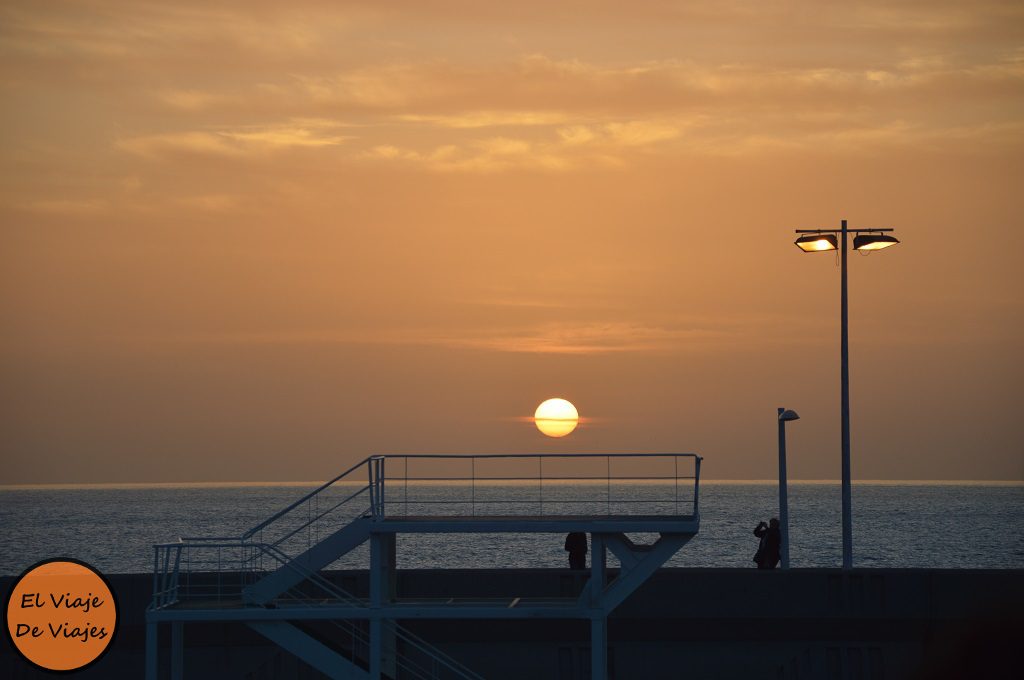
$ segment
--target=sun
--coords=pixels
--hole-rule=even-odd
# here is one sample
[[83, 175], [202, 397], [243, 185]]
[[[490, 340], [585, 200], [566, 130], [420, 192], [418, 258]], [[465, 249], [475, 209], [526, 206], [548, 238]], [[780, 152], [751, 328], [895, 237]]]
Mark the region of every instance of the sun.
[[552, 398], [541, 403], [535, 411], [534, 420], [536, 425], [540, 432], [550, 437], [564, 437], [575, 430], [579, 421], [579, 415], [575, 406], [567, 400], [560, 398]]

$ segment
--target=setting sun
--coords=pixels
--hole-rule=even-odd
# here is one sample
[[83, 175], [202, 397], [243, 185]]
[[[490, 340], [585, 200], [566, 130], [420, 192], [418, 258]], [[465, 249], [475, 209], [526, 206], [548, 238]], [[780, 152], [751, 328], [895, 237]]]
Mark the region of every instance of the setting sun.
[[575, 406], [567, 400], [559, 398], [552, 398], [541, 403], [535, 411], [534, 421], [539, 431], [550, 437], [564, 437], [575, 430], [579, 421], [579, 415]]

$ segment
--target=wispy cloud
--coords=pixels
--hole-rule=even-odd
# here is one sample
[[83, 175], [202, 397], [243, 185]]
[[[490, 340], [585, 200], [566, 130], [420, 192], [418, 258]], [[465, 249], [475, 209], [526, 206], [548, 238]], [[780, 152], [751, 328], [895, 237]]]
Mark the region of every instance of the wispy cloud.
[[363, 330], [284, 331], [207, 333], [184, 336], [163, 336], [159, 338], [131, 337], [131, 341], [167, 343], [242, 345], [309, 345], [332, 344], [418, 345], [508, 353], [567, 354], [594, 354], [632, 352], [660, 352], [684, 350], [708, 349], [722, 342], [728, 333], [707, 329], [672, 329], [623, 323], [605, 323], [587, 324], [557, 323], [531, 327], [493, 329], [483, 332], [478, 328], [460, 329], [456, 331], [416, 330]]
[[190, 131], [154, 134], [126, 138], [117, 142], [118, 148], [138, 155], [152, 158], [177, 153], [189, 153], [228, 156], [241, 156], [251, 153], [261, 153], [292, 148], [337, 146], [349, 140], [350, 136], [335, 134], [339, 124], [328, 121], [296, 121], [291, 123], [263, 126], [250, 126], [212, 131]]
[[534, 111], [516, 111], [468, 111], [460, 114], [440, 115], [405, 114], [397, 116], [397, 120], [419, 124], [426, 124], [459, 129], [469, 129], [491, 127], [520, 127], [547, 126], [563, 124], [573, 120], [573, 116], [564, 112], [538, 110]]
[[608, 323], [549, 323], [534, 327], [498, 330], [484, 335], [467, 333], [430, 339], [430, 343], [451, 347], [517, 353], [568, 354], [595, 354], [629, 352], [660, 352], [691, 349], [705, 349], [723, 340], [727, 335], [726, 331], [700, 328], [685, 329], [612, 322]]

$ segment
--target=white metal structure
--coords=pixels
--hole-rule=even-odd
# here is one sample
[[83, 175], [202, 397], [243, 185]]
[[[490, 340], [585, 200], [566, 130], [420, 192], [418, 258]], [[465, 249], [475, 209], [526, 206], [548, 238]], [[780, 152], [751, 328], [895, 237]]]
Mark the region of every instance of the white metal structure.
[[[552, 454], [465, 456], [431, 455], [371, 456], [238, 537], [187, 538], [154, 547], [154, 598], [147, 612], [146, 680], [158, 679], [158, 625], [171, 624], [171, 679], [183, 678], [182, 626], [190, 621], [234, 621], [248, 626], [331, 678], [479, 679], [478, 675], [397, 623], [406, 619], [493, 619], [526, 618], [585, 619], [591, 622], [591, 664], [593, 680], [607, 679], [607, 620], [610, 613], [697, 533], [700, 457], [694, 454]], [[395, 592], [397, 533], [481, 533], [591, 533], [591, 576], [579, 597], [555, 601], [515, 597], [467, 602], [416, 601]], [[369, 541], [370, 597], [358, 598], [338, 587], [323, 573], [336, 559]], [[621, 563], [618, 575], [610, 581], [606, 570], [607, 550]], [[634, 544], [627, 533], [658, 533], [653, 544]]]

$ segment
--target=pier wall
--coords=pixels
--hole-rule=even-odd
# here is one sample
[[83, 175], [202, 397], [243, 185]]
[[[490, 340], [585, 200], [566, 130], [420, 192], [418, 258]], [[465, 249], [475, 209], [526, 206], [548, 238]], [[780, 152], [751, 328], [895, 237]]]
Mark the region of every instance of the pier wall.
[[[615, 611], [609, 621], [610, 670], [617, 679], [703, 678], [862, 679], [983, 677], [1014, 656], [1024, 624], [1024, 570], [816, 569], [764, 572], [735, 569], [662, 569]], [[488, 679], [585, 680], [589, 674], [589, 624], [583, 620], [407, 621], [402, 623]], [[319, 678], [323, 677], [240, 624], [185, 624], [185, 679], [247, 680]], [[512, 570], [399, 570], [398, 596], [439, 598], [564, 597], [580, 592], [587, 574], [558, 569]], [[72, 676], [84, 678], [143, 678], [144, 612], [151, 596], [151, 574], [108, 576], [118, 599], [121, 623], [111, 651], [92, 667]], [[6, 636], [0, 636], [0, 677], [16, 680], [53, 677], [33, 669], [14, 653]], [[369, 580], [366, 571], [338, 571], [329, 575], [343, 588], [359, 596], [367, 595]], [[169, 626], [161, 634], [163, 670], [167, 674]], [[14, 578], [2, 577], [0, 591], [6, 597]]]

